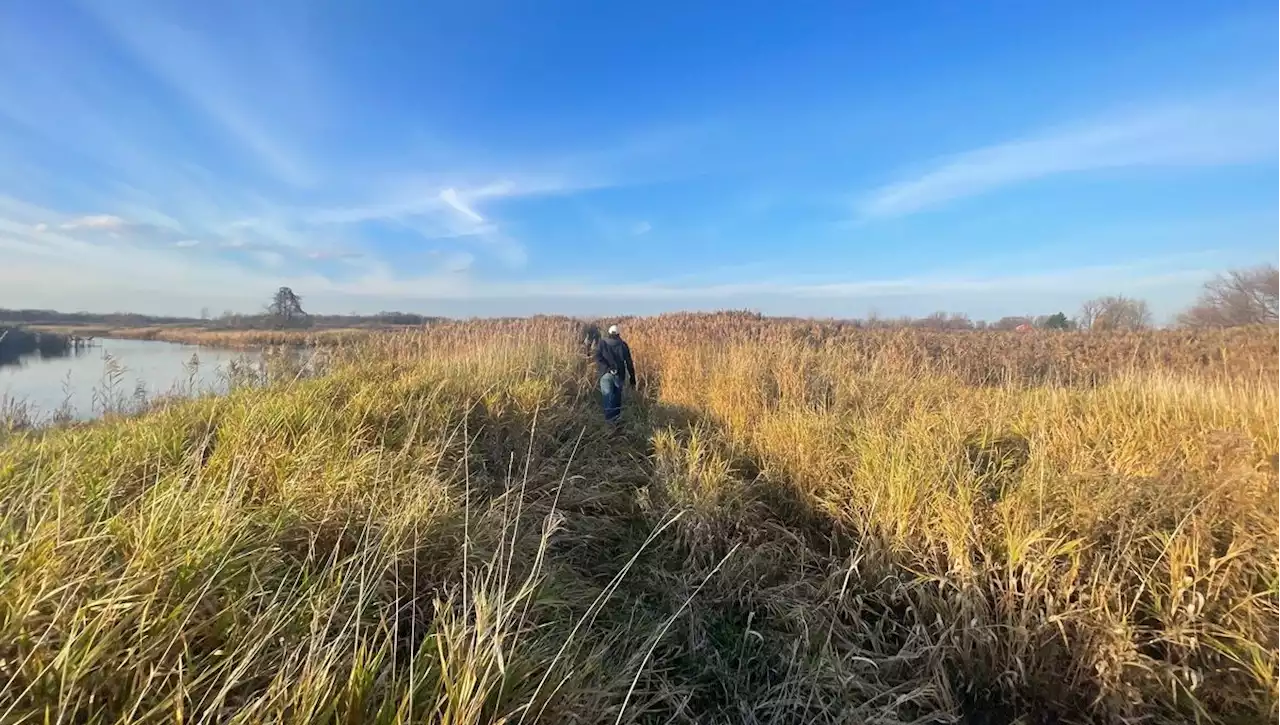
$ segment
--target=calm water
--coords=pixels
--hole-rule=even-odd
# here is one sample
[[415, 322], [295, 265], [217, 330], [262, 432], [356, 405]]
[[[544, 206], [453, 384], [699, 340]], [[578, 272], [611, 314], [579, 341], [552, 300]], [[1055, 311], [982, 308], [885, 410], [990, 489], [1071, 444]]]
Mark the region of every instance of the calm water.
[[227, 389], [230, 362], [248, 360], [245, 352], [156, 341], [101, 339], [92, 347], [79, 350], [65, 357], [43, 358], [36, 356], [25, 357], [16, 365], [0, 366], [0, 406], [25, 405], [32, 418], [43, 419], [63, 412], [77, 419], [88, 419], [102, 414], [104, 408], [122, 409], [160, 395], [223, 392]]

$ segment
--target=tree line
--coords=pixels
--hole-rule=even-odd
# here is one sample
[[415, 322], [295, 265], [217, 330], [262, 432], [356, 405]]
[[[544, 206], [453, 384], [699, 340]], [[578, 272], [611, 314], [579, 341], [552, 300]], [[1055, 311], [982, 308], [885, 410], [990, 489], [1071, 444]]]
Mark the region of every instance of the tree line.
[[[1120, 295], [1097, 297], [1083, 303], [1075, 316], [1071, 317], [1061, 311], [1047, 315], [1007, 316], [993, 322], [974, 320], [963, 314], [939, 312], [920, 318], [869, 319], [855, 321], [859, 325], [869, 327], [906, 327], [940, 330], [1056, 330], [1139, 331], [1154, 327], [1153, 315], [1146, 300]], [[1197, 300], [1175, 318], [1175, 326], [1188, 329], [1220, 328], [1253, 325], [1275, 325], [1279, 322], [1280, 274], [1274, 264], [1228, 271], [1206, 282]]]
[[[1183, 328], [1197, 329], [1260, 325], [1276, 325], [1280, 320], [1280, 272], [1275, 265], [1262, 265], [1252, 268], [1231, 270], [1206, 282], [1196, 302], [1177, 316], [1176, 325]], [[1089, 300], [1082, 307], [1078, 323], [1086, 330], [1135, 330], [1152, 327], [1152, 316], [1145, 301], [1118, 296]]]
[[258, 313], [239, 313], [229, 310], [216, 317], [205, 307], [198, 317], [151, 315], [118, 312], [112, 313], [66, 312], [44, 309], [12, 309], [0, 308], [0, 323], [27, 325], [99, 326], [109, 328], [143, 327], [162, 325], [184, 325], [228, 329], [282, 329], [314, 327], [348, 327], [388, 325], [406, 326], [426, 324], [443, 320], [443, 317], [395, 311], [384, 311], [372, 314], [309, 314], [302, 308], [302, 299], [288, 287], [281, 287], [273, 295], [269, 303]]
[[[224, 329], [299, 329], [311, 327], [350, 327], [370, 325], [423, 325], [447, 318], [402, 312], [382, 312], [370, 315], [311, 315], [304, 310], [301, 297], [288, 287], [280, 287], [259, 314], [242, 314], [228, 311], [213, 319], [205, 309], [199, 318], [142, 315], [131, 313], [62, 313], [50, 310], [0, 309], [0, 321], [29, 324], [97, 324], [120, 327], [172, 324], [191, 324]], [[854, 325], [871, 328], [914, 328], [940, 330], [1054, 330], [1137, 331], [1153, 327], [1153, 317], [1146, 300], [1114, 294], [1085, 301], [1074, 317], [1060, 311], [1045, 315], [1005, 316], [993, 322], [972, 319], [966, 314], [939, 312], [920, 318], [871, 318], [849, 321]], [[1271, 264], [1251, 268], [1231, 270], [1206, 282], [1196, 302], [1176, 317], [1176, 326], [1195, 329], [1278, 323], [1280, 272]]]
[[354, 327], [372, 325], [413, 326], [440, 321], [446, 318], [411, 313], [386, 311], [368, 315], [318, 315], [306, 313], [302, 305], [302, 298], [289, 287], [283, 285], [273, 295], [270, 301], [260, 314], [243, 314], [227, 311], [215, 319], [210, 320], [206, 309], [202, 314], [202, 319], [207, 327], [230, 329], [303, 329], [313, 327]]

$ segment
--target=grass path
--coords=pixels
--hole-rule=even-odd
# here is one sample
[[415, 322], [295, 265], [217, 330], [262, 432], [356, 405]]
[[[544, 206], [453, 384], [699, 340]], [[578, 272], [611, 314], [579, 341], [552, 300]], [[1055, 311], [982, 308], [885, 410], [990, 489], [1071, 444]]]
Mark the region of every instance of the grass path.
[[324, 377], [177, 404], [142, 416], [13, 440], [0, 453], [0, 722], [864, 723], [1257, 722], [1276, 707], [1276, 390], [1262, 386], [1139, 375], [1089, 387], [964, 385], [953, 375], [850, 365], [847, 357], [796, 346], [671, 345], [636, 335], [637, 358], [652, 371], [649, 387], [627, 397], [621, 434], [608, 432], [592, 381], [569, 351], [541, 340], [455, 331], [373, 341]]

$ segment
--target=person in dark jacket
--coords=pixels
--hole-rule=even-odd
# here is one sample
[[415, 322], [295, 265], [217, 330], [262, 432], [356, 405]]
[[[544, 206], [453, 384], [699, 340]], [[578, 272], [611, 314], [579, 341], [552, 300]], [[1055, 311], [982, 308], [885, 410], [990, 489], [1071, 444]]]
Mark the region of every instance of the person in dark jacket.
[[628, 345], [620, 336], [617, 325], [613, 325], [608, 328], [607, 335], [598, 342], [595, 356], [605, 418], [611, 423], [616, 423], [621, 415], [623, 386], [629, 380], [634, 387], [636, 383], [636, 373]]

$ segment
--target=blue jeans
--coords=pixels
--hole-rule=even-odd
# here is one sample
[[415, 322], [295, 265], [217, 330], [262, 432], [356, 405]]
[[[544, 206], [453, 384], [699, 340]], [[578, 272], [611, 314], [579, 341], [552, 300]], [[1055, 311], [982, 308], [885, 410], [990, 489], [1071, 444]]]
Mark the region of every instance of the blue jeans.
[[599, 385], [602, 396], [603, 409], [606, 420], [610, 422], [616, 422], [621, 414], [623, 386], [620, 377], [613, 373], [606, 373], [600, 378]]

